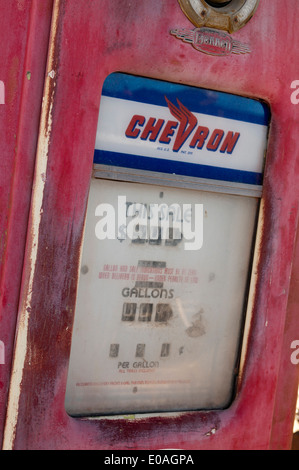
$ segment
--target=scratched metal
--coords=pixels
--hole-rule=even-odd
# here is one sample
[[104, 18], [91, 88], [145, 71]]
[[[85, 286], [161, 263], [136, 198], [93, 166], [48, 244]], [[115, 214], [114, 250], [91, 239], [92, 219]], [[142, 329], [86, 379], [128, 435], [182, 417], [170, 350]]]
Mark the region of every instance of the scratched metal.
[[[290, 342], [299, 338], [298, 323], [298, 288], [299, 258], [296, 234], [298, 221], [299, 175], [298, 110], [290, 101], [290, 83], [298, 77], [298, 48], [289, 46], [297, 42], [299, 7], [297, 0], [263, 0], [248, 25], [232, 36], [251, 46], [251, 54], [218, 58], [202, 54], [171, 37], [169, 31], [178, 26], [190, 29], [190, 23], [174, 0], [136, 0], [68, 1], [58, 0], [55, 5], [48, 72], [46, 80], [44, 122], [41, 132], [37, 166], [47, 163], [45, 175], [37, 173], [34, 189], [42, 199], [32, 208], [20, 304], [20, 328], [18, 332], [16, 356], [22, 359], [21, 369], [15, 361], [11, 392], [6, 433], [6, 447], [17, 449], [233, 449], [250, 449], [289, 448], [291, 444], [293, 420], [295, 411], [298, 370], [290, 361]], [[264, 186], [258, 232], [258, 244], [254, 262], [241, 371], [237, 387], [237, 396], [229, 408], [215, 412], [195, 412], [127, 419], [71, 419], [65, 411], [64, 401], [85, 209], [91, 173], [101, 88], [106, 75], [119, 71], [193, 85], [263, 99], [269, 103], [272, 113]], [[50, 130], [49, 138], [45, 140], [45, 129]]]
[[44, 77], [52, 11], [52, 0], [37, 2], [30, 0], [15, 2], [0, 0], [0, 35], [1, 51], [0, 78], [4, 85], [4, 104], [0, 103], [1, 152], [0, 173], [0, 328], [0, 339], [4, 347], [4, 357], [0, 362], [0, 442], [2, 442], [11, 368], [20, 289], [33, 177]]

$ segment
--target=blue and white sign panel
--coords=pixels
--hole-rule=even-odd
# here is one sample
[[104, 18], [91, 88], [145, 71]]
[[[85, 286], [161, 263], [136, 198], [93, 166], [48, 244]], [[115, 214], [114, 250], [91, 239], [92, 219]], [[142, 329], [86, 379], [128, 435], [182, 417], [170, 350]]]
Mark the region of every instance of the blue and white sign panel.
[[222, 93], [116, 73], [109, 76], [105, 82], [101, 102], [95, 154], [95, 170], [91, 183], [86, 218], [66, 399], [66, 411], [73, 416], [111, 415], [227, 408], [233, 399], [245, 311], [260, 195], [269, 116], [267, 109], [261, 102]]
[[94, 163], [104, 165], [164, 173], [254, 186], [262, 186], [264, 159], [267, 142], [267, 136], [270, 114], [266, 105], [256, 100], [230, 94], [119, 73], [113, 73], [107, 77], [103, 87], [95, 148]]

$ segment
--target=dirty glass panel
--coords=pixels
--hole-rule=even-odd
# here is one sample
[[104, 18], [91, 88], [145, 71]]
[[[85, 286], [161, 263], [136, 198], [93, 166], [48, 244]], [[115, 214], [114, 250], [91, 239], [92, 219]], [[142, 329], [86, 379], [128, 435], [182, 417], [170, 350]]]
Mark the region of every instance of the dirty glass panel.
[[224, 408], [231, 402], [241, 338], [257, 213], [259, 202], [258, 198], [157, 186], [153, 185], [92, 179], [87, 213], [66, 397], [66, 411], [72, 415], [100, 415]]

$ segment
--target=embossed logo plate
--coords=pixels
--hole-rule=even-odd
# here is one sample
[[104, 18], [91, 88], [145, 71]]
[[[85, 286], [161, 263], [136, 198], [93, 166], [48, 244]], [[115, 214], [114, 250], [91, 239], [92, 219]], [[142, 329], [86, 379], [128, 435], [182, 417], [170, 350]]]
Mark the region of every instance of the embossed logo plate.
[[212, 28], [202, 27], [203, 28], [187, 29], [175, 29], [170, 31], [171, 34], [187, 43], [190, 43], [197, 50], [206, 54], [217, 56], [227, 56], [231, 54], [246, 54], [251, 52], [250, 47], [246, 44], [234, 39], [227, 33]]

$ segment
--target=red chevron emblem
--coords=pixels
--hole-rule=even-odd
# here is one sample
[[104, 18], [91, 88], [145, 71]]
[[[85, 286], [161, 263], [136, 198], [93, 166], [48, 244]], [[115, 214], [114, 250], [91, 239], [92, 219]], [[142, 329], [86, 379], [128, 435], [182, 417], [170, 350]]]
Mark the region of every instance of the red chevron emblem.
[[197, 119], [194, 114], [189, 111], [177, 98], [177, 100], [179, 107], [177, 107], [167, 99], [166, 95], [165, 98], [166, 101], [171, 114], [180, 122], [173, 148], [173, 151], [178, 152], [194, 129], [197, 124]]

